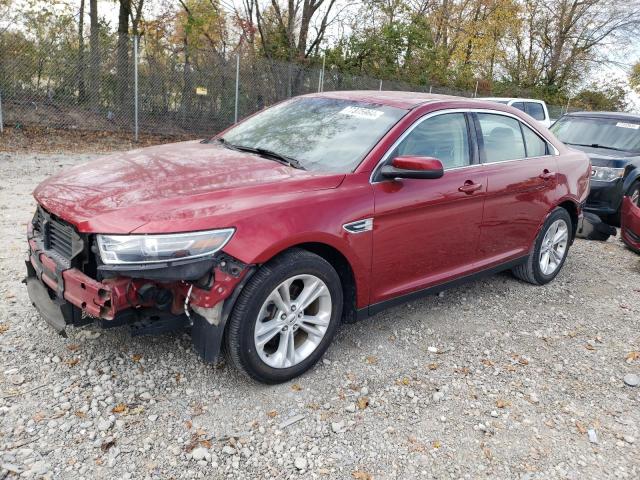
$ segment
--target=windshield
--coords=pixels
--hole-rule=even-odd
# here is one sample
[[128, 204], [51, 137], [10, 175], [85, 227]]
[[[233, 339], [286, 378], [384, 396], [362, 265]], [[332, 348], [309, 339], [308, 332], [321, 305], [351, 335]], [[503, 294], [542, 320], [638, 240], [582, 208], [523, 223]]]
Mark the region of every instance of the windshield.
[[387, 106], [329, 98], [298, 98], [275, 106], [259, 113], [227, 131], [223, 136], [226, 145], [256, 149], [267, 150], [278, 155], [296, 160], [303, 169], [315, 171], [327, 171], [345, 173], [353, 171], [386, 132], [407, 112], [401, 109]]
[[574, 117], [569, 116], [559, 119], [551, 128], [552, 132], [564, 143], [571, 145], [589, 146], [633, 152], [640, 152], [640, 122], [633, 120], [623, 120], [612, 118]]

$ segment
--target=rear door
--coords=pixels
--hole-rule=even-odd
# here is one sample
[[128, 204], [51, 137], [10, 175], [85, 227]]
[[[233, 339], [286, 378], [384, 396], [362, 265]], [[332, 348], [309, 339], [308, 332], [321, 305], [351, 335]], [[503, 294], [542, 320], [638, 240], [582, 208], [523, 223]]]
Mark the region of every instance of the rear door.
[[436, 179], [385, 179], [373, 174], [372, 181], [375, 203], [375, 212], [373, 232], [372, 283], [371, 300], [373, 304], [444, 282], [470, 271], [476, 255], [487, 181], [478, 160], [475, 132], [471, 117], [464, 113], [443, 113], [429, 114], [417, 121], [396, 143], [385, 157], [382, 165], [400, 155], [413, 155], [434, 157], [440, 159], [445, 169], [443, 177]]
[[485, 266], [496, 264], [523, 256], [527, 254], [539, 228], [554, 202], [557, 182], [557, 164], [554, 148], [532, 129], [514, 116], [498, 113], [477, 112], [474, 116], [478, 132], [480, 155], [484, 171], [487, 175], [487, 191], [478, 250], [479, 261]]

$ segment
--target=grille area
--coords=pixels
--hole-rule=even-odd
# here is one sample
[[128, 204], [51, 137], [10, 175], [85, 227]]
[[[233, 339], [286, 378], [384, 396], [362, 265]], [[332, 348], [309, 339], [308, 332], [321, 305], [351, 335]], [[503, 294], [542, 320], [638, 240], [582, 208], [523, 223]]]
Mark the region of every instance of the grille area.
[[74, 252], [77, 252], [77, 242], [81, 241], [71, 225], [49, 214], [39, 206], [32, 222], [34, 234], [42, 241], [44, 249], [52, 251], [58, 254], [65, 259], [69, 260], [74, 256]]

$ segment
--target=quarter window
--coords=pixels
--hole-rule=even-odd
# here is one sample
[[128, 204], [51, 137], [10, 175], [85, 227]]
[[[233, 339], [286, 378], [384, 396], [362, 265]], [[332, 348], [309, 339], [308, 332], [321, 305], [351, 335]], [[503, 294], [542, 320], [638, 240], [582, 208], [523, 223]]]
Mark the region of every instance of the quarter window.
[[486, 159], [489, 163], [506, 161], [524, 158], [526, 157], [526, 151], [522, 133], [519, 121], [513, 118], [497, 114], [492, 114], [478, 113], [477, 116], [481, 128]]
[[407, 155], [433, 157], [441, 161], [445, 169], [470, 165], [469, 141], [467, 123], [464, 114], [459, 113], [437, 115], [427, 119], [418, 124], [401, 142], [393, 151], [390, 158]]
[[548, 151], [548, 147], [546, 142], [540, 138], [537, 134], [526, 125], [522, 124], [522, 129], [524, 136], [526, 147], [527, 157], [537, 157], [547, 155]]
[[535, 102], [526, 102], [526, 111], [530, 116], [536, 120], [541, 121], [545, 120], [545, 115], [544, 110], [542, 104]]

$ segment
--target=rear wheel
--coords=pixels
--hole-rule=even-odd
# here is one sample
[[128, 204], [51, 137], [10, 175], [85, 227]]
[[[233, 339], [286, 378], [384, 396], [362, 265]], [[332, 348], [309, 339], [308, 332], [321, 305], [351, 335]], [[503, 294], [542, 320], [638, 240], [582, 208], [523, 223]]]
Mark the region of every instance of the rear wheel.
[[565, 209], [558, 207], [548, 216], [535, 241], [533, 249], [526, 262], [516, 267], [512, 271], [517, 278], [532, 284], [541, 285], [548, 283], [558, 274], [565, 262], [571, 240], [572, 224], [571, 217]]
[[227, 351], [234, 365], [250, 377], [261, 382], [270, 384], [284, 382], [303, 373], [319, 360], [329, 345], [336, 331], [342, 311], [342, 289], [340, 279], [333, 267], [321, 257], [300, 248], [285, 253], [266, 264], [254, 275], [241, 294], [229, 320], [226, 337]]

